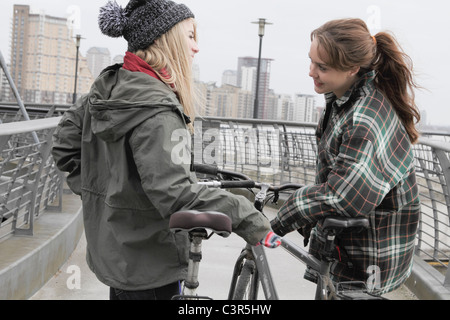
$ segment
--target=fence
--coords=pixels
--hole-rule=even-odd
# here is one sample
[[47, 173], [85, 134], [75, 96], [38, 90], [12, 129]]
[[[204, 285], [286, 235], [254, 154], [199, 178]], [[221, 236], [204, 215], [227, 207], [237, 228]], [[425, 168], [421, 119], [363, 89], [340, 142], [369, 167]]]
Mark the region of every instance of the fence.
[[0, 241], [11, 235], [33, 235], [33, 220], [38, 217], [43, 210], [51, 208], [55, 199], [59, 196], [57, 207], [61, 207], [62, 179], [56, 169], [50, 153], [51, 147], [51, 136], [56, 126], [58, 118], [45, 118], [38, 120], [7, 123], [0, 124]]
[[450, 214], [450, 143], [446, 143], [423, 137], [415, 148], [415, 152], [422, 207], [422, 214], [417, 237], [416, 250], [416, 254], [433, 265], [445, 275], [444, 285], [450, 287], [450, 271], [448, 268], [448, 263], [450, 255], [450, 229], [449, 224]]

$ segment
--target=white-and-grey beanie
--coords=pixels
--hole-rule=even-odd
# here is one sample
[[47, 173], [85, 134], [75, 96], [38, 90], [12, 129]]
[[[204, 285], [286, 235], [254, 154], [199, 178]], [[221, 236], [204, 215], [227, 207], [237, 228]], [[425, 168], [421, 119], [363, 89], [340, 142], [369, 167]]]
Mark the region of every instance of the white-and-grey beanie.
[[178, 23], [189, 18], [194, 18], [194, 15], [186, 5], [182, 4], [178, 4], [172, 1], [164, 0], [131, 0], [124, 9], [114, 1], [109, 1], [104, 7], [100, 8], [99, 21], [99, 26], [102, 33], [111, 37], [119, 37], [123, 36], [128, 42], [128, 50], [134, 52], [140, 49], [145, 49], [153, 43], [158, 38], [167, 32]]

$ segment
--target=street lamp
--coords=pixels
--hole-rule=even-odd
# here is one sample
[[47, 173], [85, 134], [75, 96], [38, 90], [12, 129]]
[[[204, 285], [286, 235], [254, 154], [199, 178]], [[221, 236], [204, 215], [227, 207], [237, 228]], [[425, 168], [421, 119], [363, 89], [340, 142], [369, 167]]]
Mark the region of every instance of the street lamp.
[[258, 118], [259, 100], [258, 102], [259, 88], [260, 74], [261, 62], [262, 42], [265, 31], [265, 25], [270, 25], [273, 23], [266, 22], [266, 19], [261, 18], [256, 22], [251, 22], [254, 24], [258, 24], [259, 26], [259, 30], [258, 34], [260, 38], [259, 48], [259, 52], [257, 70], [257, 78], [256, 87], [255, 98], [254, 103], [253, 118], [256, 119]]
[[75, 77], [74, 89], [73, 98], [73, 103], [77, 102], [76, 101], [77, 91], [77, 86], [78, 70], [79, 52], [81, 37], [82, 36], [78, 34], [77, 36], [76, 34], [76, 58]]

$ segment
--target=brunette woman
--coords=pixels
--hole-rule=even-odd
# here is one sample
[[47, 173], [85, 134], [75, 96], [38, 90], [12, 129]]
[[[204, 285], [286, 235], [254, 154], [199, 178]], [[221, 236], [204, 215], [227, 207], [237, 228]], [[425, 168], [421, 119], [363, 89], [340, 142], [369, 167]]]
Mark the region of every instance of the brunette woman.
[[[371, 292], [382, 294], [398, 288], [410, 275], [414, 252], [414, 244], [420, 212], [420, 204], [412, 146], [417, 141], [419, 134], [415, 126], [420, 117], [414, 99], [415, 83], [413, 77], [411, 60], [400, 48], [394, 37], [390, 33], [381, 32], [372, 36], [364, 22], [359, 19], [343, 19], [328, 22], [312, 32], [309, 56], [311, 60], [310, 71], [316, 93], [325, 94], [326, 107], [317, 129], [318, 160], [316, 182], [299, 190], [290, 197], [279, 211], [277, 217], [271, 222], [274, 231], [282, 236], [291, 231], [298, 230], [307, 237], [312, 229], [310, 251], [316, 256], [322, 243], [321, 222], [326, 216], [367, 217], [370, 222], [370, 229], [362, 232], [341, 234], [337, 239], [336, 260], [332, 267], [333, 280], [337, 282], [357, 280], [365, 282]], [[312, 274], [307, 270], [305, 277], [314, 281]]]

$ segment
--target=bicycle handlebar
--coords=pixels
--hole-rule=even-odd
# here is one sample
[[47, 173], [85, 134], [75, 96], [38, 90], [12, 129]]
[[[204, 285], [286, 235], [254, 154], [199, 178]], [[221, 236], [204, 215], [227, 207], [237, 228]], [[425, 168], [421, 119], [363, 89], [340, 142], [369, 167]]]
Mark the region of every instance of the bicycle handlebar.
[[208, 174], [213, 175], [217, 175], [218, 171], [218, 168], [215, 166], [208, 165], [202, 164], [194, 164], [193, 167], [193, 171], [200, 173]]
[[201, 183], [212, 187], [229, 188], [256, 188], [260, 189], [266, 187], [268, 191], [278, 192], [289, 189], [297, 189], [302, 187], [305, 185], [292, 183], [288, 183], [278, 186], [269, 185], [264, 183], [259, 183], [254, 181], [246, 175], [241, 173], [225, 170], [220, 169], [216, 166], [203, 164], [194, 164], [192, 169], [196, 172], [216, 176], [220, 174], [226, 175], [241, 180], [235, 181], [217, 181], [207, 182]]
[[221, 187], [226, 189], [231, 188], [252, 188], [257, 187], [255, 182], [250, 180], [243, 180], [241, 181], [221, 181]]

